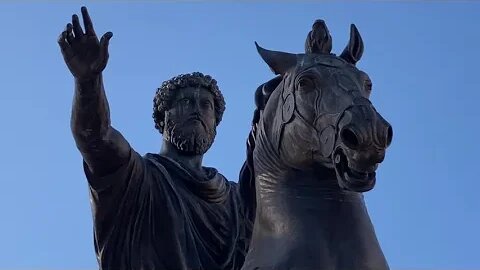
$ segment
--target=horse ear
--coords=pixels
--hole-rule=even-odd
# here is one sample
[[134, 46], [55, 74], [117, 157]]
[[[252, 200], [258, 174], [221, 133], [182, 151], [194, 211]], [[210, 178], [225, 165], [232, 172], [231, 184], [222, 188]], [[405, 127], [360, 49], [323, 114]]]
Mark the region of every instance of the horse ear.
[[351, 24], [350, 33], [350, 39], [348, 44], [340, 56], [342, 58], [348, 62], [355, 65], [358, 62], [362, 56], [364, 50], [364, 46], [363, 41], [360, 34], [358, 30], [354, 24]]
[[256, 47], [258, 52], [262, 58], [268, 65], [273, 72], [277, 75], [279, 74], [283, 75], [287, 70], [296, 65], [297, 61], [297, 57], [296, 54], [292, 54], [283, 52], [267, 50], [259, 46], [257, 42], [255, 42]]

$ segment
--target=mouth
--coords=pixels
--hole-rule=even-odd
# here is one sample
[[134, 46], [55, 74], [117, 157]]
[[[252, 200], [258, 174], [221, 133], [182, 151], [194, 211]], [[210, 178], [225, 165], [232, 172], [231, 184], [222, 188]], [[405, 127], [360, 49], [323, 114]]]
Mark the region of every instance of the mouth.
[[203, 128], [206, 128], [206, 126], [204, 122], [198, 117], [191, 117], [187, 119], [186, 122], [189, 123], [196, 123], [201, 124]]
[[341, 148], [337, 148], [337, 149], [334, 153], [333, 158], [334, 166], [339, 185], [343, 188], [349, 190], [357, 192], [365, 192], [370, 190], [374, 187], [376, 180], [376, 175], [375, 171], [371, 172], [363, 171], [359, 171], [352, 168], [352, 166], [349, 166], [349, 162], [347, 157], [344, 152]]

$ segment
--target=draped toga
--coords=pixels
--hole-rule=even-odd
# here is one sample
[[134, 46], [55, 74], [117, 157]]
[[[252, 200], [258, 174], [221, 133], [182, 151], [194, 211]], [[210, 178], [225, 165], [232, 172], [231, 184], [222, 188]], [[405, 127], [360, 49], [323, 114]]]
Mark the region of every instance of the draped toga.
[[120, 270], [124, 269], [147, 270], [215, 270], [240, 269], [242, 265], [247, 251], [251, 229], [251, 222], [246, 216], [238, 184], [229, 181], [214, 168], [204, 167], [202, 175], [188, 169], [172, 159], [158, 154], [148, 154], [141, 156], [132, 149], [127, 163], [113, 173], [100, 177], [93, 175], [84, 162], [84, 168], [89, 184], [94, 223], [94, 239], [97, 258], [101, 270]]

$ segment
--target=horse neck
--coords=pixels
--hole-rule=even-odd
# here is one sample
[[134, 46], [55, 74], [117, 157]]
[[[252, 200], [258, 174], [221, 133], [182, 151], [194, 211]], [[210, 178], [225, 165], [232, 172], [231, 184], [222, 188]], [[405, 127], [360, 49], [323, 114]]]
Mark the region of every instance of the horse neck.
[[[339, 186], [334, 171], [320, 166], [303, 170], [291, 168], [283, 161], [279, 145], [282, 138], [275, 122], [278, 111], [271, 110], [261, 116], [257, 131], [253, 160], [256, 194], [256, 213], [249, 253], [246, 259], [245, 269], [252, 269], [258, 265], [277, 265], [277, 269], [287, 269], [292, 262], [301, 263], [307, 269], [388, 269], [377, 239], [361, 193], [342, 190]], [[364, 264], [374, 265], [370, 268], [361, 268]], [[358, 261], [361, 257], [361, 267], [357, 267]]]
[[[282, 217], [289, 219], [302, 219], [306, 212], [320, 215], [319, 222], [323, 218], [329, 219], [329, 216], [348, 212], [350, 216], [342, 217], [346, 220], [352, 218], [357, 219], [365, 219], [369, 224], [369, 218], [365, 207], [362, 193], [344, 190], [339, 187], [334, 170], [319, 166], [302, 170], [290, 167], [282, 160], [278, 145], [280, 136], [275, 133], [274, 121], [264, 121], [262, 116], [258, 129], [256, 140], [256, 145], [253, 156], [255, 176], [257, 200], [257, 216], [266, 213], [261, 209], [277, 209], [272, 218], [271, 211], [260, 219], [266, 219]], [[280, 205], [288, 206], [281, 210]]]

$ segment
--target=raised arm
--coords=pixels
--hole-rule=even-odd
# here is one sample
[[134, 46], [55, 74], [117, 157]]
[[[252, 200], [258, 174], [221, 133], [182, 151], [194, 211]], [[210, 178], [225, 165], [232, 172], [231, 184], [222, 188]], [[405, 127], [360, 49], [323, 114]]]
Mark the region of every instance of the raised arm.
[[112, 173], [128, 161], [131, 149], [128, 143], [121, 134], [110, 125], [109, 107], [103, 85], [102, 72], [108, 63], [108, 46], [112, 33], [107, 31], [99, 42], [86, 8], [82, 6], [81, 10], [85, 29], [84, 33], [76, 13], [72, 17], [72, 23], [68, 23], [65, 30], [59, 37], [58, 42], [66, 64], [74, 77], [75, 83], [75, 89], [71, 119], [71, 128], [77, 147], [81, 153], [91, 173], [97, 176], [102, 176]]

